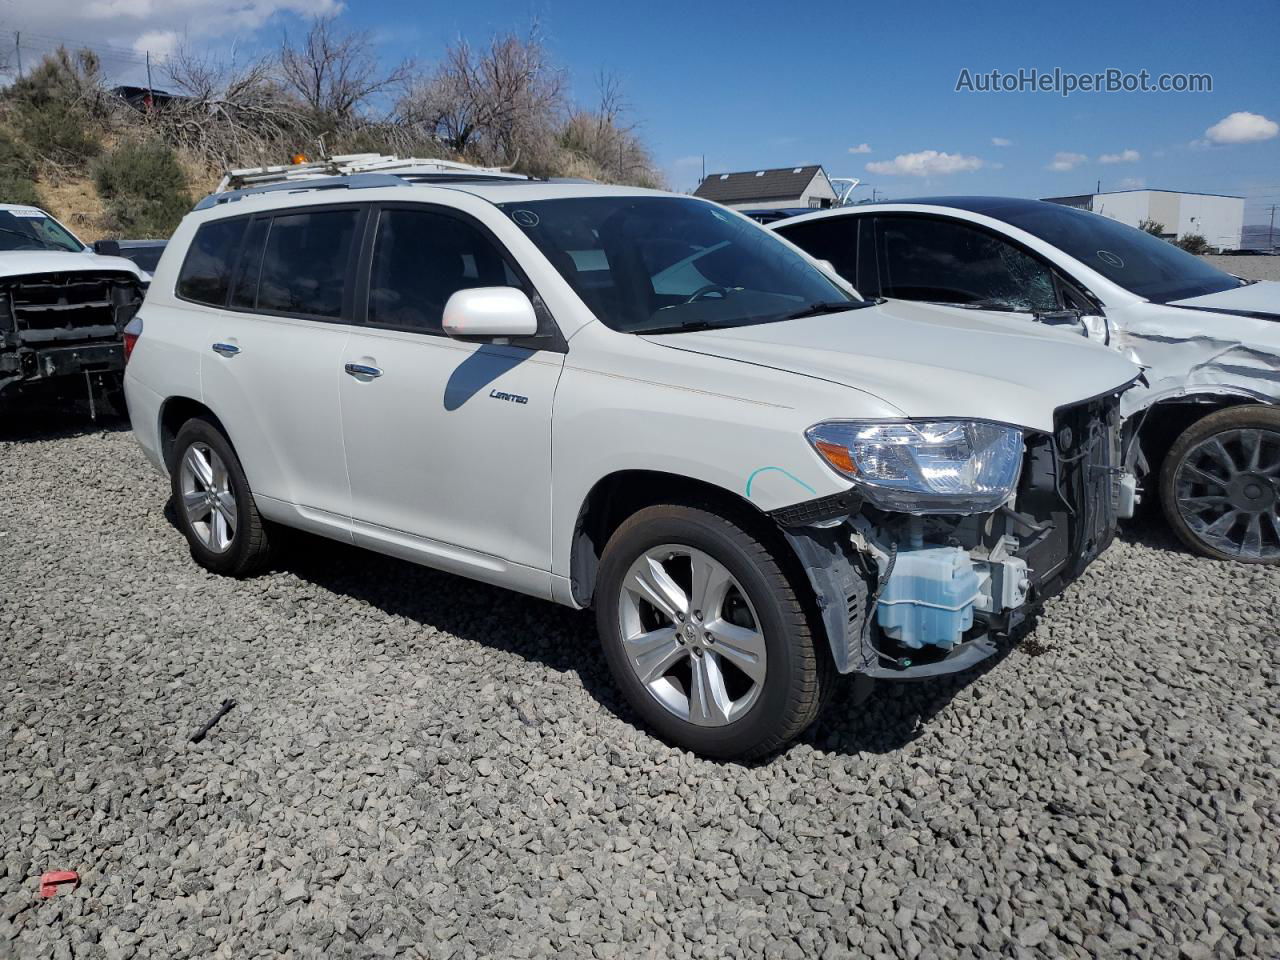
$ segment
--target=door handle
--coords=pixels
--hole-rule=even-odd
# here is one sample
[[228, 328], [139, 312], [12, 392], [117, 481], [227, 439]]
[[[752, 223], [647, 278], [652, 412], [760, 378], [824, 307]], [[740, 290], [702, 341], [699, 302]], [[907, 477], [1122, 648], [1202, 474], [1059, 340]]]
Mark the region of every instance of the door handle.
[[344, 366], [345, 372], [353, 377], [373, 379], [381, 376], [383, 371], [379, 368], [374, 366], [364, 364], [347, 362]]
[[236, 345], [222, 342], [212, 344], [212, 350], [222, 356], [229, 357], [236, 355], [240, 352], [240, 348]]

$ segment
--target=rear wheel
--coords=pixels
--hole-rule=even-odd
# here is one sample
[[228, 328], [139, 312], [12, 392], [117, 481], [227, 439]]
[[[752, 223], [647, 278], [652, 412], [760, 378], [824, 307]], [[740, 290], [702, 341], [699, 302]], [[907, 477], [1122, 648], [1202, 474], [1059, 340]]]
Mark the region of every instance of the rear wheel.
[[247, 480], [233, 449], [218, 427], [208, 420], [200, 418], [187, 421], [175, 437], [171, 475], [173, 496], [180, 528], [187, 537], [193, 558], [202, 566], [216, 573], [239, 577], [248, 576], [262, 569], [269, 559], [269, 545], [265, 526], [257, 511]]
[[805, 730], [816, 716], [827, 680], [828, 665], [823, 651], [816, 649], [802, 600], [775, 558], [755, 536], [720, 516], [687, 506], [665, 505], [642, 509], [621, 525], [604, 550], [597, 586], [597, 618], [607, 660], [622, 691], [645, 720], [669, 741], [709, 757], [750, 759], [776, 750]]
[[1177, 439], [1167, 455], [1161, 473], [1161, 500], [1168, 522], [1183, 542], [1198, 553], [1218, 559], [1267, 564], [1280, 563], [1280, 410], [1271, 407], [1245, 406], [1221, 410], [1194, 423]]

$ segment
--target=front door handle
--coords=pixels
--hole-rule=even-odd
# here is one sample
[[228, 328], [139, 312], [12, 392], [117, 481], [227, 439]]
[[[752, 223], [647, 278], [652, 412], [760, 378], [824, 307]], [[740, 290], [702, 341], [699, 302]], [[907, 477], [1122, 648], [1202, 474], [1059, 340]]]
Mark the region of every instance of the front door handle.
[[212, 344], [212, 350], [222, 356], [229, 357], [236, 355], [240, 352], [240, 348], [234, 344], [220, 342]]
[[363, 378], [372, 379], [380, 377], [383, 371], [378, 367], [365, 364], [347, 362], [344, 366], [345, 372], [355, 378]]

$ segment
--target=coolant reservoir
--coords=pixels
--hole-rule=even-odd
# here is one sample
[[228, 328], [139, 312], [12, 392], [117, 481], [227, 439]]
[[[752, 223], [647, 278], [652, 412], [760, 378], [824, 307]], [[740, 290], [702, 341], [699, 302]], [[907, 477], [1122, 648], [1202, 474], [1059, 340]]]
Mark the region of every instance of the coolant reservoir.
[[878, 602], [877, 615], [880, 627], [887, 636], [911, 649], [919, 649], [927, 645], [949, 649], [959, 642], [964, 632], [973, 626], [974, 606], [981, 593], [979, 576], [967, 552], [960, 547], [932, 547], [899, 552], [892, 573]]

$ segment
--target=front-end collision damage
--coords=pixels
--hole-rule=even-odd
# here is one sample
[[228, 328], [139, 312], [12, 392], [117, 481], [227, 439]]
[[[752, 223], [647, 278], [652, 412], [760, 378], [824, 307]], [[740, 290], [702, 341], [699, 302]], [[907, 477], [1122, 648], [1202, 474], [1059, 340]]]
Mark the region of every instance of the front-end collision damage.
[[1057, 411], [1054, 433], [1026, 432], [1022, 469], [1015, 493], [994, 512], [975, 515], [915, 515], [882, 511], [862, 501], [855, 488], [842, 495], [805, 502], [772, 513], [807, 573], [838, 671], [876, 677], [917, 678], [966, 670], [996, 653], [998, 641], [1026, 621], [1036, 608], [1071, 582], [1111, 543], [1126, 488], [1118, 392]]
[[15, 384], [52, 379], [75, 374], [116, 372], [123, 368], [122, 331], [140, 307], [146, 287], [134, 274], [124, 271], [96, 270], [32, 274], [7, 277], [0, 281], [0, 391]]

